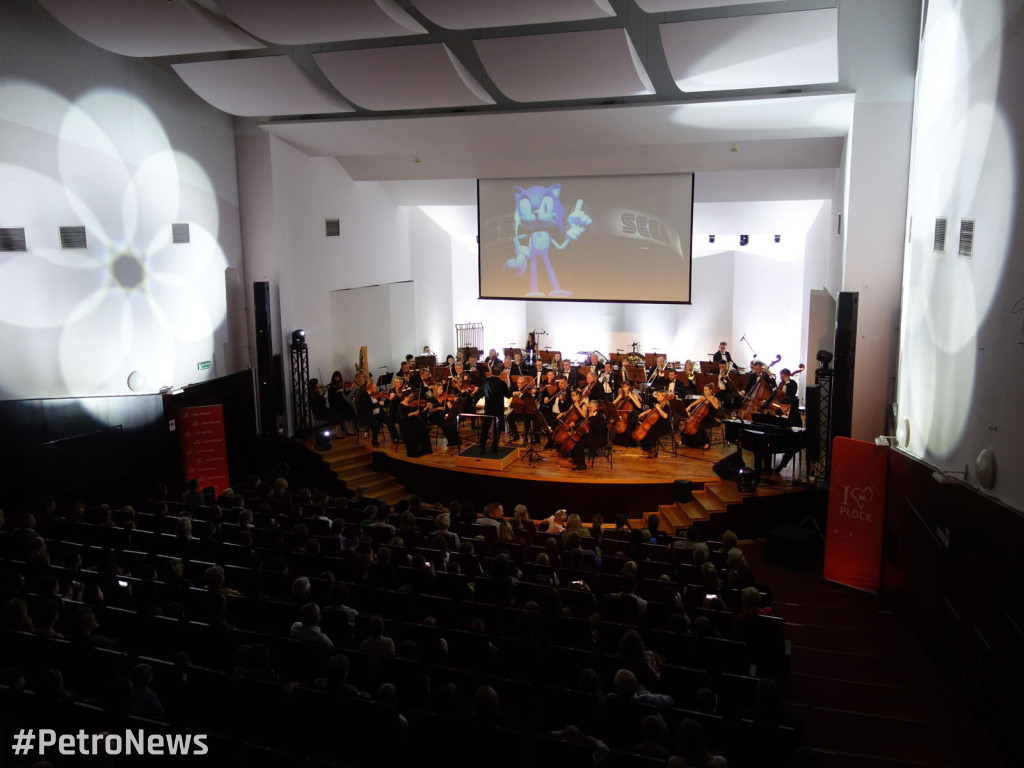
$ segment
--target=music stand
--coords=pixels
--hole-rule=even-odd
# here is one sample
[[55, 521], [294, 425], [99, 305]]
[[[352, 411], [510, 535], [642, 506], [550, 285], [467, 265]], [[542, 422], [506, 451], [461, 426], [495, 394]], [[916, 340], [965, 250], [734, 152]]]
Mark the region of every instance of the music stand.
[[646, 382], [646, 372], [644, 367], [639, 365], [627, 365], [623, 367], [625, 380], [628, 381], [635, 387]]
[[[546, 460], [536, 448], [536, 444], [538, 437], [536, 428], [524, 435], [528, 449], [524, 455], [529, 467]], [[524, 432], [526, 426], [524, 422]]]

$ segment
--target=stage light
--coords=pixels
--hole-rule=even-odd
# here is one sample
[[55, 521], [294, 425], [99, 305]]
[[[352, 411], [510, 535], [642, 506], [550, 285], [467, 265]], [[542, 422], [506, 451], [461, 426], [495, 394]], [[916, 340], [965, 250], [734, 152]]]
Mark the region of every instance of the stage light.
[[709, 243], [714, 243], [715, 241], [715, 237], [717, 237], [713, 234], [712, 234], [708, 236]]
[[322, 452], [330, 450], [332, 446], [331, 431], [329, 430], [318, 431], [315, 445], [315, 449]]
[[292, 348], [297, 349], [301, 349], [306, 347], [305, 336], [304, 330], [299, 329], [292, 332]]
[[757, 474], [751, 469], [747, 467], [742, 467], [737, 470], [736, 488], [739, 493], [752, 493], [756, 491], [758, 486]]
[[781, 235], [776, 234], [775, 236], [774, 234], [774, 241], [776, 244], [780, 243], [781, 239]]
[[828, 370], [831, 363], [834, 357], [833, 353], [825, 349], [821, 349], [816, 354], [815, 358], [819, 363], [818, 370]]
[[740, 246], [744, 246], [748, 245], [749, 241], [749, 236], [744, 234], [739, 236], [739, 242]]

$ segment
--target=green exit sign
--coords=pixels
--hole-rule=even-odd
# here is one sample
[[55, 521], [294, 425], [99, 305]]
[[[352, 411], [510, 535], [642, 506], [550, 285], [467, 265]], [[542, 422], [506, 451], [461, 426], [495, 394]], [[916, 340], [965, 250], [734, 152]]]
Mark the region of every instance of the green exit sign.
[[202, 361], [196, 364], [199, 371], [208, 370], [212, 368], [212, 361], [208, 360], [206, 361]]

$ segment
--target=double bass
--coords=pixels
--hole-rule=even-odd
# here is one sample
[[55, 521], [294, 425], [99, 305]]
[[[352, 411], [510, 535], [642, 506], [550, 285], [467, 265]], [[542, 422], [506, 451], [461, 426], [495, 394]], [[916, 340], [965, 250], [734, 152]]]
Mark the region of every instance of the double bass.
[[[772, 412], [777, 412], [782, 410], [782, 399], [787, 396], [784, 386], [779, 385], [765, 406], [765, 410]], [[790, 374], [790, 378], [794, 377], [798, 374], [805, 370], [805, 366], [802, 362], [797, 369]]]
[[750, 421], [753, 414], [761, 410], [772, 396], [773, 392], [770, 376], [770, 369], [781, 360], [781, 355], [777, 355], [775, 359], [763, 370], [757, 381], [746, 395], [738, 411], [738, 418], [743, 421]]

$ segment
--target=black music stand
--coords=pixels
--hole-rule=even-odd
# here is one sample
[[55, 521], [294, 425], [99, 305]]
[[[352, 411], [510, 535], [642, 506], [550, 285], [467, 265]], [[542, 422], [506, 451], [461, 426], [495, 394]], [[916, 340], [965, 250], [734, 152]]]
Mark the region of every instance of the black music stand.
[[527, 450], [524, 456], [529, 467], [546, 460], [541, 453], [536, 447], [538, 437], [537, 430], [533, 429], [523, 436], [527, 446]]

